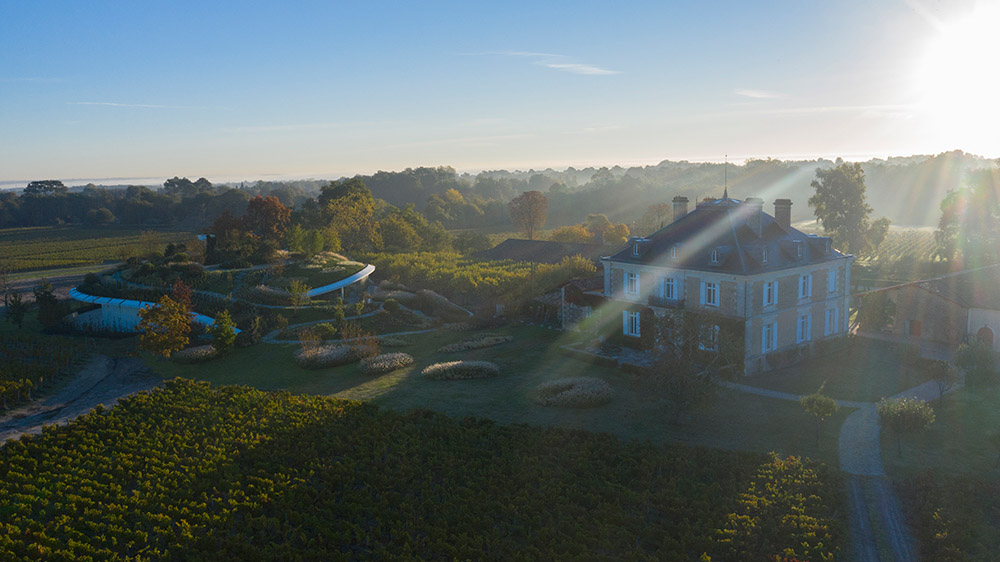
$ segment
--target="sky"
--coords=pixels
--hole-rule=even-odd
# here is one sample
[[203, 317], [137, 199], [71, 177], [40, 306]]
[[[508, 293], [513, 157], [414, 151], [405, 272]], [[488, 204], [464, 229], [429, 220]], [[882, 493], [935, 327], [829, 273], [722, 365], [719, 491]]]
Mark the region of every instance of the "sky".
[[443, 164], [463, 171], [654, 164], [663, 160], [717, 161], [772, 157], [784, 159], [837, 158], [852, 160], [960, 150], [1000, 158], [1000, 111], [994, 95], [1000, 88], [992, 31], [1000, 27], [1000, 6], [973, 1], [881, 0], [818, 2], [334, 2], [68, 2], [0, 0], [0, 182], [10, 187], [34, 179], [78, 180], [124, 178], [206, 177], [214, 181], [340, 176]]

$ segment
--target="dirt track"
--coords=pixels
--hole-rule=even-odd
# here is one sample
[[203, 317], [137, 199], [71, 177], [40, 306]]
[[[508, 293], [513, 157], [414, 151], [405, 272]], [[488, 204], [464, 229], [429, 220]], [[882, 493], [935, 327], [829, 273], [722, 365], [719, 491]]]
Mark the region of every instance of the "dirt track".
[[161, 378], [152, 373], [141, 360], [133, 358], [112, 358], [95, 354], [65, 387], [55, 393], [24, 407], [7, 413], [0, 417], [0, 446], [9, 439], [16, 439], [26, 434], [39, 434], [43, 425], [63, 424], [87, 412], [99, 403], [110, 407], [120, 398], [141, 390], [147, 390], [159, 384]]

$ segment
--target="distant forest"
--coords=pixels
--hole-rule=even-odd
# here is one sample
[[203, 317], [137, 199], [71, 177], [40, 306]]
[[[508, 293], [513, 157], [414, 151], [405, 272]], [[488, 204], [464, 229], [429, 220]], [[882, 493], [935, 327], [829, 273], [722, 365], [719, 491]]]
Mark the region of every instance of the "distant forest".
[[[645, 167], [571, 168], [564, 170], [488, 171], [477, 174], [459, 174], [452, 167], [418, 168], [359, 176], [375, 197], [400, 208], [411, 204], [428, 218], [452, 229], [465, 229], [508, 226], [507, 203], [523, 191], [540, 190], [549, 200], [547, 228], [582, 223], [588, 214], [603, 213], [612, 221], [629, 224], [634, 232], [642, 234], [660, 225], [650, 224], [649, 206], [667, 203], [676, 195], [687, 196], [691, 201], [720, 196], [726, 183], [732, 198], [763, 197], [769, 207], [774, 198], [791, 198], [793, 221], [813, 219], [808, 203], [817, 168], [831, 168], [838, 163], [830, 160], [790, 161], [768, 159], [724, 164], [665, 161]], [[330, 182], [321, 180], [275, 181], [214, 185], [203, 178], [195, 181], [174, 177], [154, 189], [142, 186], [62, 188], [58, 182], [34, 182], [33, 189], [0, 191], [0, 228], [62, 224], [118, 224], [196, 229], [205, 227], [225, 211], [240, 216], [253, 195], [274, 195], [286, 206], [300, 210]], [[875, 216], [887, 216], [894, 225], [935, 227], [940, 216], [939, 204], [948, 191], [964, 187], [968, 172], [997, 166], [996, 161], [956, 151], [932, 156], [917, 156], [870, 160], [862, 164], [866, 178], [868, 199]]]

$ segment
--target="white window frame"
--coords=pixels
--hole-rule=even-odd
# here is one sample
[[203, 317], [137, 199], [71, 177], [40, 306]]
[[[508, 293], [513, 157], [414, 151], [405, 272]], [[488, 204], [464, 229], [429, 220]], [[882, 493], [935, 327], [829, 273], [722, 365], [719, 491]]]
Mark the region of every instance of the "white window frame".
[[797, 254], [797, 258], [802, 258], [804, 253], [803, 248], [803, 243], [800, 241], [796, 241]]
[[770, 281], [764, 282], [763, 289], [762, 306], [768, 306], [775, 305], [777, 301], [778, 284], [776, 280], [774, 281]]
[[677, 257], [678, 251], [678, 247], [676, 244], [670, 247], [670, 258], [672, 259], [676, 259]]
[[699, 335], [699, 342], [698, 346], [701, 351], [718, 351], [720, 329], [719, 325], [713, 325], [711, 326], [702, 326]]
[[762, 354], [777, 350], [777, 322], [770, 322], [762, 325], [761, 340], [761, 350]]
[[766, 247], [762, 247], [762, 263], [767, 263], [768, 259], [768, 251]]
[[798, 316], [796, 333], [797, 339], [797, 343], [802, 343], [811, 340], [811, 322], [812, 314], [806, 314]]
[[634, 242], [632, 248], [632, 255], [635, 256], [639, 256], [640, 252], [640, 246], [638, 242]]
[[712, 249], [710, 258], [712, 263], [718, 263], [719, 261], [719, 253], [718, 249]]
[[805, 299], [812, 297], [812, 274], [804, 274], [799, 277], [799, 299]]
[[839, 325], [839, 307], [835, 307], [830, 309], [827, 309], [825, 319], [825, 335], [829, 336], [838, 333]]
[[641, 337], [641, 321], [639, 312], [623, 311], [623, 332], [625, 336]]
[[706, 282], [702, 282], [702, 304], [706, 306], [718, 307], [720, 298], [719, 291], [719, 282]]
[[662, 298], [670, 300], [677, 300], [677, 287], [676, 278], [669, 277], [663, 279], [662, 292]]
[[625, 272], [625, 291], [627, 295], [634, 296], [638, 296], [640, 293], [640, 285], [639, 274], [636, 272]]
[[835, 293], [837, 286], [837, 268], [832, 268], [828, 271], [827, 286], [827, 293]]

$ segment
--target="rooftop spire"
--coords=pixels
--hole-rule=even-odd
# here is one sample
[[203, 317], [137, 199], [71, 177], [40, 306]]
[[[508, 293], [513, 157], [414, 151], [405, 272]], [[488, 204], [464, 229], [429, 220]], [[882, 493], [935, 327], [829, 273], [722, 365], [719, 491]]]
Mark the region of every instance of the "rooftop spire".
[[724, 156], [725, 160], [724, 169], [725, 176], [724, 185], [724, 194], [723, 199], [728, 199], [728, 156], [726, 153]]

